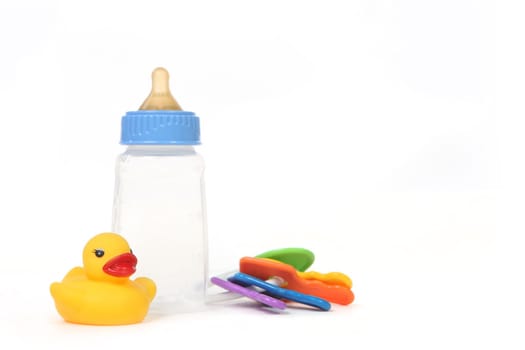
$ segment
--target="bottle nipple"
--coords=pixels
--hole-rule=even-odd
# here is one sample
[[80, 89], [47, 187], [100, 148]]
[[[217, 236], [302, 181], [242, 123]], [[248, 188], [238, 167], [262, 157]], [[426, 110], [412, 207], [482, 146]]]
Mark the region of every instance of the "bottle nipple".
[[169, 86], [169, 74], [167, 70], [161, 67], [158, 67], [152, 73], [152, 88], [149, 95], [140, 107], [139, 110], [183, 110], [171, 94]]

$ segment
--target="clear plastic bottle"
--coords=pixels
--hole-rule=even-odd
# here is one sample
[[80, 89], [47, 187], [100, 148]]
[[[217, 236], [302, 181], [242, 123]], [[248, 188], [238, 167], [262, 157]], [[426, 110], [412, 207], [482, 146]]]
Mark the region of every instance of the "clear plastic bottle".
[[204, 161], [192, 146], [200, 144], [199, 118], [193, 113], [182, 110], [169, 91], [168, 72], [162, 68], [158, 68], [152, 73], [153, 85], [152, 92], [138, 111], [127, 113], [122, 119], [121, 144], [129, 146], [117, 159], [113, 220], [113, 231], [122, 234], [130, 243], [139, 260], [138, 268], [141, 274], [152, 278], [157, 283], [158, 291], [150, 312], [170, 313], [174, 311], [191, 309], [204, 303], [207, 277], [207, 249], [206, 210], [204, 192]]

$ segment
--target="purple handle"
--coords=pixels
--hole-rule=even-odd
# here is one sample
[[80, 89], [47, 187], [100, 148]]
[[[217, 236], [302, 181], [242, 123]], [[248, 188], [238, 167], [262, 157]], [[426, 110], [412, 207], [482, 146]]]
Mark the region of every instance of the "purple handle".
[[269, 306], [280, 309], [282, 310], [286, 308], [286, 304], [282, 301], [267, 295], [265, 295], [253, 290], [225, 280], [221, 279], [217, 277], [213, 277], [209, 280], [214, 284], [229, 291], [245, 296], [252, 299]]

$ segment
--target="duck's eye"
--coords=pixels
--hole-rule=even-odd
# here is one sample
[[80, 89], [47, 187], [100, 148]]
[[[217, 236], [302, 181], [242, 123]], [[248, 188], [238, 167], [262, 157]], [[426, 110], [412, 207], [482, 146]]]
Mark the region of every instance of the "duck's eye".
[[95, 248], [94, 253], [98, 258], [103, 257], [105, 252], [103, 251], [105, 250], [100, 249], [96, 249]]

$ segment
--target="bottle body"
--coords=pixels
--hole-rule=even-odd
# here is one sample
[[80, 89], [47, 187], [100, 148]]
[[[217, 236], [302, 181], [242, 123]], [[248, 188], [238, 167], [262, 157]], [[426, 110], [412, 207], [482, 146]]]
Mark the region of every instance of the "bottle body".
[[207, 241], [206, 212], [204, 186], [204, 160], [191, 146], [173, 145], [133, 145], [117, 158], [116, 179], [113, 213], [113, 231], [125, 236], [138, 258], [138, 274], [152, 278], [157, 283], [157, 296], [152, 305], [152, 311], [170, 311], [200, 305], [204, 302], [207, 277]]

